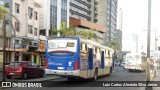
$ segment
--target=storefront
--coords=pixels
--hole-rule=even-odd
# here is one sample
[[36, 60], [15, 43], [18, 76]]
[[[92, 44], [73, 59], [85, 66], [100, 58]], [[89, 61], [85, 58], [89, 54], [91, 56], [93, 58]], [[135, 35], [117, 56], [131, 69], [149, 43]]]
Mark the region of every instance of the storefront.
[[40, 59], [39, 57], [40, 61], [40, 65], [42, 66], [45, 66], [45, 55], [46, 45], [46, 41], [40, 41], [39, 51]]

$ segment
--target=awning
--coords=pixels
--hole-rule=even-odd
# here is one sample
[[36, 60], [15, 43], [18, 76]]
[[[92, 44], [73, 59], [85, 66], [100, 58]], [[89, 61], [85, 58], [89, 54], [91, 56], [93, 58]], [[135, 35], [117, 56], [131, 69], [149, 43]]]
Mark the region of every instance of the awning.
[[[15, 51], [23, 52], [27, 52], [27, 49], [23, 48], [18, 48], [20, 49], [15, 49]], [[6, 48], [6, 51], [14, 51], [14, 48]], [[3, 48], [0, 48], [0, 51], [3, 51]]]

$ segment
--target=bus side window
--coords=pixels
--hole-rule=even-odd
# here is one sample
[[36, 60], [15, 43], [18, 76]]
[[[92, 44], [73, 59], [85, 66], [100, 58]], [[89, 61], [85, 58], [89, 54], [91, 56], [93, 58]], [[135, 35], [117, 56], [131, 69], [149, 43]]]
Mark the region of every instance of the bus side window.
[[81, 42], [80, 45], [81, 50], [83, 50], [82, 47], [83, 47]]
[[99, 49], [98, 47], [97, 52], [100, 53], [100, 48]]
[[108, 51], [108, 55], [110, 58], [110, 51]]
[[95, 54], [95, 47], [93, 47], [93, 54]]
[[105, 50], [105, 56], [108, 57], [109, 55], [108, 56], [108, 52], [109, 51]]
[[97, 52], [97, 47], [95, 47], [95, 55]]
[[86, 43], [85, 45], [85, 51], [87, 51], [88, 50], [87, 45]]

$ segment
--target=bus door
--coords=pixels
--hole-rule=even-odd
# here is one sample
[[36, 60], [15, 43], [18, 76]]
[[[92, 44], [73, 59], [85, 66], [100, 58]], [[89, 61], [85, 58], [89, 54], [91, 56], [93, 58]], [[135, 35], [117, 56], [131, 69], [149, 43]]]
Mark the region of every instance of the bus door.
[[88, 64], [87, 77], [91, 77], [92, 76], [93, 64], [93, 49], [89, 48], [88, 49]]

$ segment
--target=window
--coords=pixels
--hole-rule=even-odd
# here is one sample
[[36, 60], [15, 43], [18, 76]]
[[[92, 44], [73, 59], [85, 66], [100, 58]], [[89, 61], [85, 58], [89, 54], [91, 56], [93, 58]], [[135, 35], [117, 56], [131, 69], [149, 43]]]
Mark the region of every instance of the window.
[[18, 31], [19, 31], [19, 23], [17, 22], [15, 22], [15, 30]]
[[82, 49], [82, 43], [80, 44], [81, 46], [81, 51]]
[[39, 66], [35, 63], [31, 63], [32, 67], [36, 67]]
[[37, 36], [37, 28], [34, 28], [34, 35]]
[[38, 14], [35, 10], [34, 15], [34, 19], [37, 20], [38, 16]]
[[28, 25], [28, 33], [32, 34], [32, 26], [30, 25]]
[[97, 47], [95, 47], [95, 55], [97, 52]]
[[32, 18], [32, 17], [33, 13], [32, 15], [33, 9], [32, 8], [28, 7], [28, 15], [31, 20]]
[[15, 3], [15, 13], [19, 13], [19, 4]]
[[85, 44], [85, 49], [87, 52], [87, 44]]
[[19, 40], [15, 40], [15, 44], [19, 44], [21, 42]]

